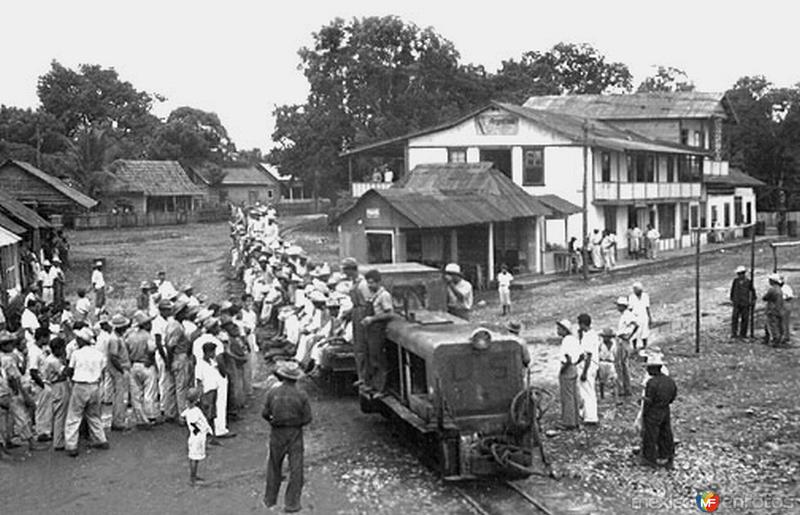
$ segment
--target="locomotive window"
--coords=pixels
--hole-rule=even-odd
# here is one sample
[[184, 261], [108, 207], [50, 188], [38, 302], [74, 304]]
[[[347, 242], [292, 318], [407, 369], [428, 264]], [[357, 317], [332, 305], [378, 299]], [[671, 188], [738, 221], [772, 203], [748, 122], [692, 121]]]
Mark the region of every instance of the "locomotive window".
[[411, 394], [427, 394], [428, 390], [426, 372], [426, 365], [424, 359], [412, 353], [408, 353], [411, 379]]

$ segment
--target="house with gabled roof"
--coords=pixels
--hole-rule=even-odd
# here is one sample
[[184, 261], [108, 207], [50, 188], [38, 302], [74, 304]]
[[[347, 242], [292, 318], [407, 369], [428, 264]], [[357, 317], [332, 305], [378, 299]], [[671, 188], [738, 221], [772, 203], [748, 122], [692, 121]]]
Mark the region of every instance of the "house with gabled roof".
[[[620, 249], [629, 246], [624, 234], [634, 225], [644, 230], [650, 224], [661, 232], [660, 249], [665, 250], [692, 245], [693, 228], [718, 225], [740, 235], [740, 225], [754, 221], [756, 209], [753, 179], [739, 172], [732, 175], [727, 162], [721, 159], [721, 133], [724, 120], [735, 121], [735, 115], [723, 95], [692, 93], [614, 95], [571, 95], [555, 97], [534, 97], [522, 106], [494, 101], [457, 119], [397, 137], [359, 146], [340, 153], [352, 164], [358, 157], [379, 157], [403, 164], [393, 175], [400, 178], [420, 164], [488, 162], [532, 196], [553, 195], [586, 209], [587, 232], [605, 229], [617, 233]], [[566, 224], [551, 219], [544, 225], [543, 238], [553, 252], [565, 246], [571, 237], [583, 238], [583, 212], [570, 215]], [[351, 183], [355, 197], [367, 190], [392, 188], [392, 183]], [[724, 181], [725, 185], [711, 186], [716, 181]]]
[[29, 163], [18, 160], [8, 159], [0, 165], [0, 185], [7, 194], [46, 218], [55, 215], [69, 218], [75, 215], [84, 213], [95, 207], [99, 202], [56, 177], [41, 170]]
[[120, 160], [116, 160], [108, 166], [107, 183], [103, 194], [119, 208], [138, 214], [144, 214], [154, 212], [184, 212], [193, 211], [199, 207], [205, 194], [204, 190], [192, 182], [181, 165], [176, 161]]
[[338, 216], [334, 223], [339, 228], [341, 257], [354, 257], [362, 263], [391, 263], [413, 261], [439, 267], [448, 262], [457, 262], [478, 285], [493, 279], [495, 269], [504, 263], [516, 271], [544, 272], [553, 267], [543, 261], [543, 232], [546, 219], [562, 220], [579, 211], [579, 207], [554, 195], [538, 197], [531, 195], [496, 168], [491, 162], [420, 164], [388, 189], [370, 189], [355, 204]]
[[[191, 168], [190, 174], [194, 177], [196, 183], [207, 190], [207, 200], [213, 204], [221, 204], [232, 203], [238, 205], [273, 204], [278, 203], [281, 199], [281, 185], [278, 179], [259, 166], [242, 166], [215, 168], [199, 166]], [[211, 172], [212, 168], [215, 172]]]

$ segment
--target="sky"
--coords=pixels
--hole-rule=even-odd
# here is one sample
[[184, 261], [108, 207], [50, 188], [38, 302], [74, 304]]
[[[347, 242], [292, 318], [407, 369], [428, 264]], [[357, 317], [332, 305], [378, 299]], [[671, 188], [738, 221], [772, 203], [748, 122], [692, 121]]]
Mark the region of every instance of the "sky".
[[800, 31], [796, 30], [797, 8], [790, 2], [763, 0], [756, 2], [705, 0], [658, 2], [615, 0], [448, 2], [429, 0], [403, 0], [269, 1], [141, 0], [126, 2], [87, 0], [6, 0], [2, 9], [3, 45], [0, 49], [0, 104], [22, 107], [37, 107], [36, 82], [54, 59], [71, 68], [86, 62], [114, 68], [138, 89], [162, 95], [168, 99], [154, 109], [163, 118], [175, 107], [186, 105], [217, 113], [238, 148], [271, 148], [272, 111], [276, 105], [303, 103], [309, 89], [299, 67], [298, 49], [312, 43], [311, 34], [333, 19], [392, 14], [423, 27], [430, 26], [455, 44], [464, 61], [484, 65], [489, 72], [497, 69], [501, 61], [530, 50], [546, 50], [561, 41], [590, 43], [610, 60], [628, 64], [636, 83], [653, 73], [655, 64], [684, 69], [700, 91], [725, 91], [741, 76], [761, 74], [780, 87], [800, 83], [800, 70], [795, 51], [800, 48]]

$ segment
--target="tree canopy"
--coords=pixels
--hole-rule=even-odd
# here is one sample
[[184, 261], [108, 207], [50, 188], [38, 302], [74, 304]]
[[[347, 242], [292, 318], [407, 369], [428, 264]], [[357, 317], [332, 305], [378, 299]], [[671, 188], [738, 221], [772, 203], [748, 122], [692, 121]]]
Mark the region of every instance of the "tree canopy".
[[658, 66], [655, 74], [644, 79], [637, 89], [637, 92], [679, 92], [694, 91], [695, 87], [694, 84], [683, 70], [669, 66]]

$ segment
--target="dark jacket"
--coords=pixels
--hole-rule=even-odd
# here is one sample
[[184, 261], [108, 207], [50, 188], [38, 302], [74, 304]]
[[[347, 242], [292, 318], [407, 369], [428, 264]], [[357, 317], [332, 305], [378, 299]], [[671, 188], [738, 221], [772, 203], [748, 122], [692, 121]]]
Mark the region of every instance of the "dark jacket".
[[672, 378], [662, 373], [653, 376], [647, 381], [645, 389], [645, 397], [643, 411], [643, 415], [647, 415], [648, 411], [669, 409], [669, 405], [674, 401], [677, 395], [677, 386]]
[[262, 416], [266, 420], [275, 428], [286, 427], [301, 427], [310, 423], [312, 418], [308, 395], [294, 384], [285, 382], [273, 388], [268, 392]]
[[736, 277], [732, 283], [730, 293], [730, 299], [733, 304], [739, 306], [747, 306], [753, 303], [755, 299], [755, 291], [752, 283], [748, 277]]

